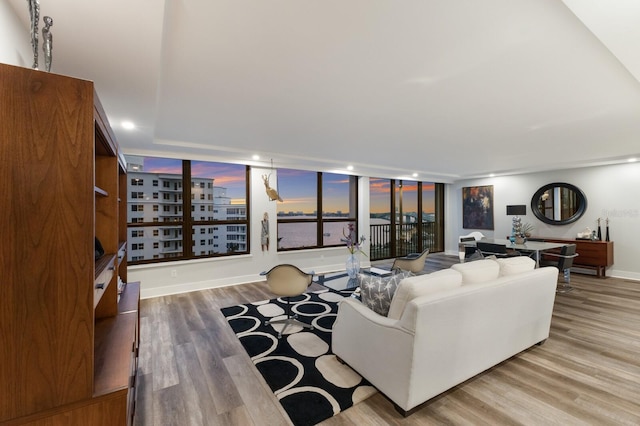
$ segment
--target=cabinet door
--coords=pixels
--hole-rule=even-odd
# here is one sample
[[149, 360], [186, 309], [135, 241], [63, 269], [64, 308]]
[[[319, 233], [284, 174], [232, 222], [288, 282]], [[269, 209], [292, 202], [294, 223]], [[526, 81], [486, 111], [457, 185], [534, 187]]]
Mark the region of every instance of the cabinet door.
[[93, 169], [94, 155], [93, 87], [89, 82], [48, 73], [0, 64], [0, 116], [2, 120], [0, 127], [0, 206], [0, 226], [3, 236], [0, 248], [0, 268], [2, 275], [2, 293], [0, 301], [0, 422], [90, 397], [93, 389], [93, 355], [94, 207]]

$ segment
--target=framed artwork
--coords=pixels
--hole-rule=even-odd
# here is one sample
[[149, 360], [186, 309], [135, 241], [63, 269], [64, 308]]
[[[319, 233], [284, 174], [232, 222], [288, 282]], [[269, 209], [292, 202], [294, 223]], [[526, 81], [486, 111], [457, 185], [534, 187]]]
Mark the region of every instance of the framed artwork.
[[462, 193], [463, 229], [481, 229], [494, 230], [493, 199], [493, 184], [486, 186], [462, 187]]

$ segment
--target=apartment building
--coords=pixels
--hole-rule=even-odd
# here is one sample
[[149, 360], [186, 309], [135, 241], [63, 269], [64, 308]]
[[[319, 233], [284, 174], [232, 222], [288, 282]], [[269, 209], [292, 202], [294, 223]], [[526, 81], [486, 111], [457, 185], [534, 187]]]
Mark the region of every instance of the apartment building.
[[[127, 200], [128, 241], [129, 245], [128, 258], [131, 261], [172, 258], [181, 256], [183, 251], [183, 191], [182, 176], [177, 174], [146, 172], [142, 161], [137, 157], [130, 156], [128, 164], [128, 188]], [[246, 225], [210, 223], [246, 217], [246, 205], [232, 204], [226, 188], [215, 185], [215, 179], [191, 178], [191, 220], [193, 220], [192, 235], [193, 252], [195, 256], [200, 256], [241, 251], [246, 251]], [[136, 226], [145, 223], [157, 223], [157, 226]]]

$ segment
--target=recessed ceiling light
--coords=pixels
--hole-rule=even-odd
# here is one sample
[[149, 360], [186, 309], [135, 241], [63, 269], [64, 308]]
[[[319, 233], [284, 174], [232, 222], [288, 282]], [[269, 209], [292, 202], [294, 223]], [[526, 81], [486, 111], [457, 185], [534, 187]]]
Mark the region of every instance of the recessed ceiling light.
[[131, 130], [135, 128], [135, 124], [133, 122], [129, 121], [122, 121], [121, 124], [122, 127], [127, 130]]
[[631, 158], [627, 160], [630, 162], [635, 162], [638, 160], [635, 158]]
[[492, 173], [488, 176], [491, 177], [495, 177], [495, 173]]
[[347, 170], [351, 171], [355, 168], [351, 165], [348, 165], [347, 168]]
[[419, 176], [418, 175], [417, 173], [413, 173], [412, 176], [413, 177], [415, 178]]
[[256, 154], [255, 153], [252, 157], [252, 159], [256, 161], [260, 159], [260, 156]]

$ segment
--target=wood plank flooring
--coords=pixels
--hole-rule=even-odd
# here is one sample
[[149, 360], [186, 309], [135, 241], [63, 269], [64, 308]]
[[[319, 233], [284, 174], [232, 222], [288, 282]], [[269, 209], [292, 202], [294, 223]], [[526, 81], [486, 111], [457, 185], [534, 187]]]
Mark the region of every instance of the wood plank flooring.
[[[603, 279], [573, 273], [571, 278], [574, 291], [556, 297], [550, 337], [544, 345], [531, 348], [433, 399], [407, 419], [399, 415], [388, 400], [379, 394], [325, 421], [325, 425], [640, 425], [640, 282], [612, 278]], [[289, 425], [290, 421], [256, 370], [220, 312], [221, 307], [273, 298], [264, 282], [148, 299], [141, 302], [141, 336], [136, 417], [135, 425]], [[457, 261], [457, 257], [431, 254], [424, 269], [430, 271], [446, 268]]]

